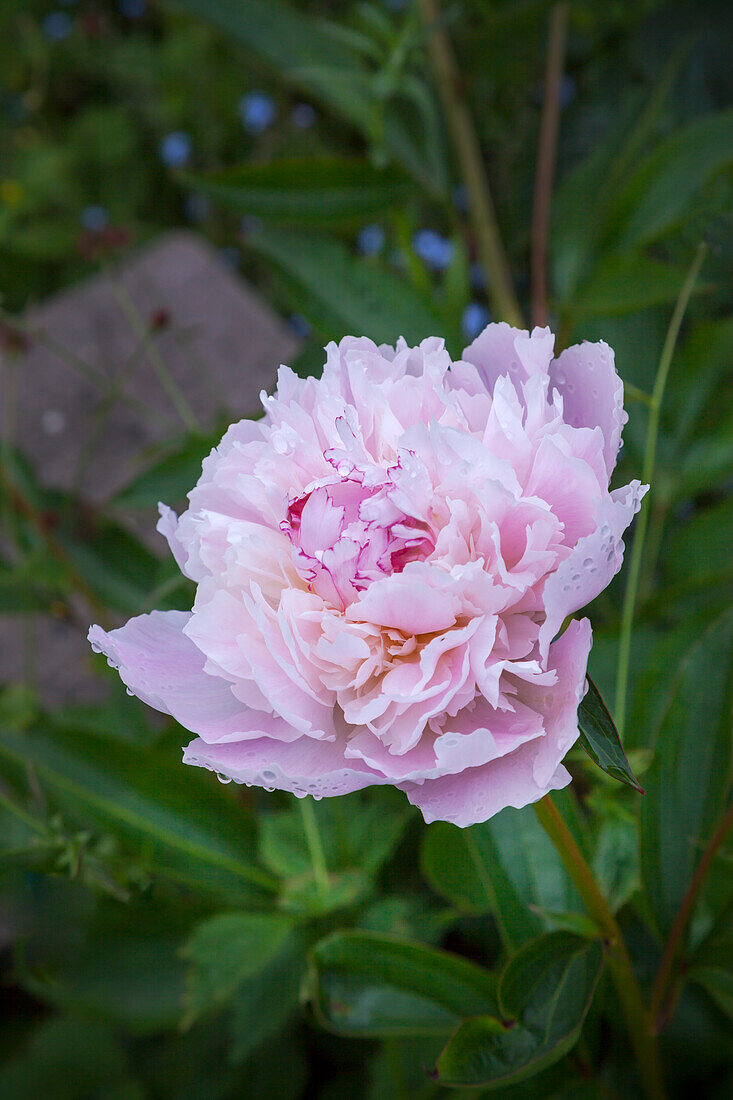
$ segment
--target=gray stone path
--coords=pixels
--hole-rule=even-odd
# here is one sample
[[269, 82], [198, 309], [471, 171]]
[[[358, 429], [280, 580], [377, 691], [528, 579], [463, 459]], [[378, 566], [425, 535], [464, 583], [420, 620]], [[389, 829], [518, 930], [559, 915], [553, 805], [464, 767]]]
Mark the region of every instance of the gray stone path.
[[[278, 365], [293, 361], [300, 342], [244, 280], [223, 266], [214, 250], [192, 232], [173, 232], [158, 239], [123, 262], [111, 278], [100, 275], [64, 291], [27, 312], [25, 320], [37, 333], [24, 355], [2, 363], [1, 402], [10, 398], [9, 371], [14, 371], [15, 408], [12, 420], [15, 438], [49, 487], [74, 490], [92, 504], [99, 504], [128, 482], [150, 448], [178, 435], [192, 416], [203, 430], [210, 429], [222, 412], [233, 420], [257, 411], [260, 391], [273, 386]], [[36, 684], [47, 705], [93, 698], [101, 688], [89, 675], [88, 648], [78, 628], [50, 616], [37, 615], [27, 644], [35, 648]], [[20, 616], [0, 616], [0, 683], [14, 682], [23, 676], [23, 624]], [[151, 544], [166, 552], [156, 534]]]

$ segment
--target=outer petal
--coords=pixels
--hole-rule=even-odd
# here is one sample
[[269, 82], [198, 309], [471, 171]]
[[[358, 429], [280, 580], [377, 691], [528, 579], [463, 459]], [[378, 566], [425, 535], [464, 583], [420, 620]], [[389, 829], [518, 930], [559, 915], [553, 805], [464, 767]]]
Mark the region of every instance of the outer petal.
[[567, 616], [585, 606], [604, 590], [622, 566], [624, 546], [621, 536], [632, 520], [648, 488], [635, 479], [627, 486], [616, 490], [600, 505], [596, 530], [579, 540], [571, 554], [545, 582], [543, 598], [547, 617], [540, 630], [539, 639], [542, 656], [546, 655], [551, 641]]
[[205, 657], [192, 641], [184, 635], [183, 629], [191, 614], [179, 611], [155, 612], [130, 619], [122, 628], [106, 632], [96, 625], [89, 630], [89, 640], [95, 651], [104, 653], [130, 691], [150, 706], [174, 717], [181, 725], [210, 741], [215, 741], [257, 737], [267, 734], [290, 740], [299, 733], [277, 717], [246, 709], [234, 696], [227, 681], [204, 672]]
[[237, 782], [289, 791], [300, 796], [310, 793], [319, 796], [333, 796], [345, 794], [368, 786], [388, 782], [383, 776], [364, 765], [345, 761], [341, 742], [324, 742], [302, 737], [290, 743], [264, 737], [247, 742], [209, 744], [199, 739], [194, 740], [184, 750], [183, 762], [205, 767]]
[[628, 418], [623, 408], [623, 384], [616, 371], [613, 351], [604, 341], [595, 343], [584, 342], [564, 350], [550, 366], [551, 385], [563, 396], [563, 415], [565, 422], [574, 427], [600, 427], [605, 437], [604, 456], [609, 477], [615, 466], [620, 444], [622, 429]]
[[536, 328], [530, 333], [524, 330], [514, 328], [504, 322], [489, 324], [463, 352], [462, 359], [476, 367], [489, 393], [493, 393], [495, 383], [500, 376], [507, 375], [518, 388], [534, 374], [547, 372], [552, 356], [554, 338], [549, 329]]
[[463, 828], [484, 821], [508, 806], [519, 808], [537, 801], [550, 791], [566, 786], [572, 779], [560, 761], [578, 737], [577, 708], [584, 689], [587, 657], [590, 648], [591, 634], [588, 619], [571, 624], [551, 650], [552, 661], [558, 672], [558, 684], [548, 689], [534, 688], [525, 693], [535, 706], [542, 706], [545, 728], [544, 736], [523, 744], [515, 751], [481, 767], [469, 768], [461, 773], [427, 781], [423, 784], [399, 784], [411, 802], [420, 808], [426, 821], [448, 820]]

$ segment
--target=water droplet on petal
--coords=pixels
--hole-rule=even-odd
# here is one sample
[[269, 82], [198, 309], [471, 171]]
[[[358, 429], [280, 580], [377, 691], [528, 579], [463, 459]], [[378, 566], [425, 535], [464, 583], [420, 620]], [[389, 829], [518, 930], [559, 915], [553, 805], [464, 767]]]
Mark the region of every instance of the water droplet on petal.
[[222, 773], [217, 772], [216, 775], [220, 783], [225, 784], [229, 784], [232, 778]]

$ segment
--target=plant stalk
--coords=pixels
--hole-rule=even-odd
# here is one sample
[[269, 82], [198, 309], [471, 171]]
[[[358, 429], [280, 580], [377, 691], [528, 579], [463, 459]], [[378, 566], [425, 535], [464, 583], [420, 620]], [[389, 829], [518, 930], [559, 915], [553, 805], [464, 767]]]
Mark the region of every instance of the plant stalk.
[[[681, 289], [667, 332], [659, 363], [651, 398], [642, 474], [642, 482], [651, 486], [653, 479], [662, 403], [670, 367], [681, 325], [687, 306], [706, 253], [706, 245], [701, 243]], [[632, 633], [645, 539], [649, 521], [649, 502], [644, 500], [639, 514], [634, 535], [628, 575], [623, 604], [617, 669], [614, 717], [619, 736], [623, 737], [625, 723]]]
[[531, 293], [532, 325], [545, 326], [548, 320], [548, 282], [547, 259], [552, 187], [555, 165], [561, 106], [560, 102], [562, 74], [564, 64], [569, 4], [564, 0], [554, 5], [550, 14], [545, 85], [534, 193], [531, 235]]
[[308, 846], [313, 874], [320, 893], [325, 896], [330, 888], [330, 883], [326, 860], [315, 813], [313, 800], [309, 795], [298, 799], [300, 806], [306, 840]]
[[696, 900], [715, 856], [733, 823], [733, 804], [732, 804], [708, 843], [683, 899], [672, 926], [652, 991], [650, 1007], [650, 1015], [653, 1027], [657, 1033], [664, 1024], [664, 1006], [666, 994], [675, 961]]
[[629, 1036], [635, 1054], [647, 1100], [664, 1100], [665, 1093], [658, 1053], [656, 1038], [652, 1031], [639, 987], [622, 933], [602, 894], [590, 869], [577, 844], [551, 798], [549, 794], [534, 805], [538, 819], [555, 846], [570, 877], [578, 890], [589, 914], [599, 927], [607, 941], [607, 961], [626, 1022]]
[[510, 269], [499, 231], [495, 209], [483, 163], [481, 151], [467, 106], [462, 96], [460, 74], [451, 45], [442, 23], [442, 18], [437, 0], [419, 0], [420, 11], [428, 33], [428, 46], [439, 93], [451, 135], [454, 141], [463, 179], [469, 196], [469, 209], [481, 262], [488, 276], [488, 294], [495, 317], [519, 328], [523, 327], [522, 313], [514, 290]]

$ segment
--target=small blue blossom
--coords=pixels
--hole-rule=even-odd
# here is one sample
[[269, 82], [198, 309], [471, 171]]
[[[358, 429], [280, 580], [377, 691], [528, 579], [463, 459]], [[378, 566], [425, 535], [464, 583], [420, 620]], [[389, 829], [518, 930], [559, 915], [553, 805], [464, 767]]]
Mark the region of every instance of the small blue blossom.
[[273, 99], [263, 92], [257, 91], [245, 95], [239, 100], [238, 110], [242, 123], [247, 131], [253, 134], [261, 133], [270, 127], [276, 118], [276, 109]]
[[459, 184], [454, 189], [452, 195], [452, 200], [454, 208], [460, 213], [464, 213], [468, 210], [469, 204], [469, 197], [467, 189], [464, 184]]
[[479, 303], [474, 301], [469, 303], [464, 310], [461, 321], [461, 326], [463, 334], [467, 339], [474, 339], [486, 326], [489, 322], [490, 316], [486, 307]]
[[118, 8], [123, 17], [133, 20], [140, 19], [145, 13], [147, 9], [147, 0], [118, 0]]
[[481, 263], [476, 261], [470, 265], [469, 279], [471, 287], [477, 290], [483, 290], [486, 286], [486, 278], [484, 268]]
[[71, 32], [73, 25], [71, 17], [65, 12], [61, 11], [56, 11], [50, 13], [45, 16], [42, 22], [42, 28], [45, 35], [51, 40], [59, 41], [66, 38]]
[[160, 145], [160, 159], [168, 167], [182, 167], [189, 163], [192, 149], [190, 136], [182, 131], [174, 131], [165, 135]]
[[233, 246], [224, 246], [218, 250], [218, 256], [222, 266], [231, 270], [235, 270], [240, 267], [241, 257], [239, 250]]
[[288, 324], [292, 331], [298, 336], [304, 339], [310, 335], [312, 330], [311, 326], [307, 319], [300, 314], [294, 313], [288, 319]]
[[317, 116], [316, 112], [312, 105], [306, 102], [302, 102], [294, 105], [291, 112], [291, 120], [293, 125], [298, 129], [305, 130], [310, 128], [315, 124]]
[[106, 209], [98, 205], [89, 205], [82, 212], [80, 218], [81, 225], [86, 229], [93, 232], [99, 232], [105, 228], [109, 222], [109, 216]]
[[357, 250], [364, 255], [375, 255], [379, 253], [383, 250], [385, 243], [385, 234], [381, 225], [377, 224], [369, 224], [364, 226], [359, 230], [356, 241]]
[[208, 217], [210, 206], [208, 198], [204, 195], [197, 192], [192, 192], [185, 196], [184, 201], [184, 211], [186, 218], [191, 222], [198, 223], [203, 221]]
[[418, 256], [430, 267], [436, 270], [444, 270], [450, 263], [453, 255], [454, 247], [452, 242], [435, 231], [430, 229], [424, 229], [417, 232], [413, 239], [413, 247]]

